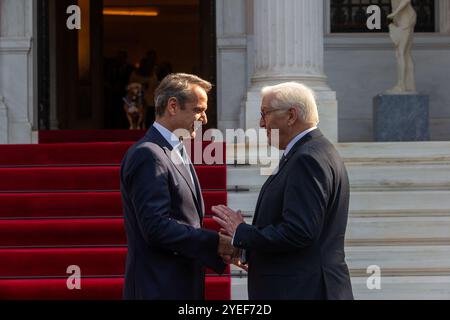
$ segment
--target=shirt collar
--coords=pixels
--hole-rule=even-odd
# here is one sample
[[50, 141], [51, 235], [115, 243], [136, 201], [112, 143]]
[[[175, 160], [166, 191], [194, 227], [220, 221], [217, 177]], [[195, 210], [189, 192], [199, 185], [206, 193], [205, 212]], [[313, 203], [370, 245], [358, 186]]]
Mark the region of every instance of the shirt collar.
[[178, 148], [178, 147], [180, 144], [180, 139], [170, 131], [166, 128], [157, 122], [156, 121], [152, 124], [167, 141], [173, 148]]
[[307, 134], [312, 131], [318, 128], [316, 127], [312, 127], [300, 133], [292, 139], [291, 140], [284, 151], [283, 155], [286, 156], [295, 144], [302, 138]]

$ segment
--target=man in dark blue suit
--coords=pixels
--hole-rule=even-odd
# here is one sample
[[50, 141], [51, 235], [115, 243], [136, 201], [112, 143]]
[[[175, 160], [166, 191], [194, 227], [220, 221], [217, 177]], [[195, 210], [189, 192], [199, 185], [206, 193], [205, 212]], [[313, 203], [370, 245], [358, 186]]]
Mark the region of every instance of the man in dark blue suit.
[[[260, 126], [267, 129], [269, 144], [284, 151], [278, 169], [263, 185], [258, 198], [252, 225], [246, 224], [240, 214], [224, 206], [216, 207], [212, 209], [217, 215], [216, 220], [228, 234], [233, 236], [233, 244], [243, 250], [242, 263], [248, 262], [248, 293], [250, 299], [353, 299], [349, 271], [345, 261], [344, 240], [348, 216], [349, 196], [349, 182], [344, 164], [334, 147], [324, 136], [316, 126], [319, 120], [314, 94], [309, 88], [298, 83], [291, 82], [263, 89]], [[275, 141], [271, 141], [271, 133], [274, 129], [279, 131], [279, 145], [275, 146]]]
[[182, 142], [182, 138], [195, 138], [195, 123], [201, 122], [206, 125], [207, 95], [211, 88], [211, 84], [193, 75], [183, 74], [171, 74], [164, 79], [155, 91], [156, 121], [143, 138], [131, 147], [126, 154], [121, 165], [121, 190], [128, 244], [128, 253], [126, 262], [125, 281], [123, 294], [125, 299], [204, 299], [205, 266], [221, 274], [225, 268], [221, 255], [232, 254], [231, 239], [212, 231], [201, 229], [204, 212], [204, 204], [198, 179]]

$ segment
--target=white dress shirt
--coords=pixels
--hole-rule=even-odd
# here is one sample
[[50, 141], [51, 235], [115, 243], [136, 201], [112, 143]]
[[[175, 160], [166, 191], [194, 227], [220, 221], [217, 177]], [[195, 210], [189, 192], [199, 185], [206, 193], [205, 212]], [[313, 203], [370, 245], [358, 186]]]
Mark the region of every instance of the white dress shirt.
[[[182, 162], [187, 168], [190, 164], [186, 150], [184, 146], [180, 140], [180, 138], [175, 135], [169, 130], [157, 122], [155, 121], [153, 125], [167, 141], [173, 148], [173, 149], [180, 158]], [[192, 184], [195, 186], [194, 180], [192, 174], [188, 168], [188, 170]], [[180, 148], [184, 148], [183, 149], [184, 156], [182, 156], [180, 152]]]
[[284, 151], [283, 155], [286, 156], [295, 144], [302, 138], [307, 134], [312, 131], [318, 128], [316, 127], [312, 127], [300, 133], [292, 139], [291, 140]]

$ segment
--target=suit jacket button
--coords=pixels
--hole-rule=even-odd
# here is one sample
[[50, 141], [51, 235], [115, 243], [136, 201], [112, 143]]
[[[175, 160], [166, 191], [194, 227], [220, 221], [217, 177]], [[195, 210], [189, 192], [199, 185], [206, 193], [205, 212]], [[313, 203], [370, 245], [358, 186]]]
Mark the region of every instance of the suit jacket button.
[[173, 252], [174, 255], [178, 255], [178, 252]]

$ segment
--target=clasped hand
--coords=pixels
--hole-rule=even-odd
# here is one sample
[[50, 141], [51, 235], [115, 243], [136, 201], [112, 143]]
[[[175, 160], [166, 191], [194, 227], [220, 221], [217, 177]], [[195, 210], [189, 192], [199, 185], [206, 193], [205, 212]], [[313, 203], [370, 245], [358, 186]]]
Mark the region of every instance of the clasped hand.
[[212, 211], [216, 214], [213, 218], [220, 226], [218, 254], [222, 257], [223, 261], [228, 264], [233, 264], [247, 271], [247, 266], [242, 264], [240, 260], [241, 250], [237, 248], [232, 245], [232, 238], [239, 224], [244, 223], [244, 221], [240, 211], [235, 212], [227, 207], [222, 205], [212, 207]]

